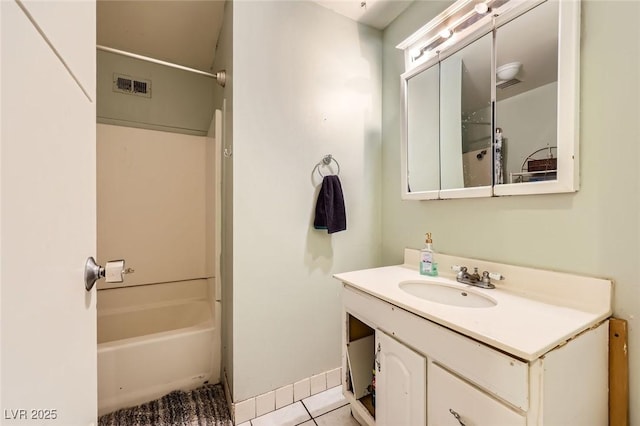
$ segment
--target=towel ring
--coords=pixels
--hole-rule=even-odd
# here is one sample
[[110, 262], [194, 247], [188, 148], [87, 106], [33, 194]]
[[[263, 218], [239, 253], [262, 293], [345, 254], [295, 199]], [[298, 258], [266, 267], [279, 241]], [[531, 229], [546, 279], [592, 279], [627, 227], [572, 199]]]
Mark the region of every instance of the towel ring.
[[316, 167], [317, 170], [319, 175], [323, 178], [326, 175], [323, 175], [321, 171], [321, 167], [325, 166], [325, 167], [330, 165], [332, 161], [336, 163], [337, 169], [337, 173], [336, 171], [335, 175], [339, 175], [340, 173], [340, 166], [336, 159], [330, 154], [328, 154], [323, 157], [321, 161], [317, 163], [315, 167]]

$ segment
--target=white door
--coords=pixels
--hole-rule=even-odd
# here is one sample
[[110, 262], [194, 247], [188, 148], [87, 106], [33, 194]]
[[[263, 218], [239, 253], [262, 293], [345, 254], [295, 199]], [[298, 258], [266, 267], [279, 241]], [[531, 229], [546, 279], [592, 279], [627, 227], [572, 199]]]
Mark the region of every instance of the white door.
[[376, 371], [376, 424], [382, 426], [426, 426], [426, 358], [381, 331], [376, 330], [376, 359], [378, 363]]
[[86, 292], [83, 280], [84, 264], [88, 256], [95, 256], [96, 237], [95, 174], [95, 4], [92, 0], [42, 2], [26, 0], [2, 0], [0, 4], [0, 337], [0, 421], [3, 425], [34, 424], [85, 426], [96, 422], [97, 407], [95, 290]]

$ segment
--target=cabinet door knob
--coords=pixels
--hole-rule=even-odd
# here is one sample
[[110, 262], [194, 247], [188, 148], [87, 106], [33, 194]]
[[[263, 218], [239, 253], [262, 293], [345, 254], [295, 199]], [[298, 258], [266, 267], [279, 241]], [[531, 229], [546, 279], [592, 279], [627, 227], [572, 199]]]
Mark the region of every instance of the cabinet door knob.
[[449, 412], [457, 419], [460, 425], [461, 426], [466, 426], [464, 422], [462, 421], [461, 417], [457, 412], [452, 409], [449, 409]]

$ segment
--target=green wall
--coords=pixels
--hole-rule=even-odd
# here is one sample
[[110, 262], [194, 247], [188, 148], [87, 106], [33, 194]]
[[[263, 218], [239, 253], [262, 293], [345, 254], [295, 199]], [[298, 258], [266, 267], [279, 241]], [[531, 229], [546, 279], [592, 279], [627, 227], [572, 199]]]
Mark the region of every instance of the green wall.
[[[309, 1], [241, 1], [233, 5], [233, 227], [233, 398], [240, 401], [340, 366], [341, 322], [341, 284], [331, 276], [335, 273], [377, 266], [380, 262], [380, 218], [381, 86], [382, 35], [380, 31], [361, 25]], [[347, 231], [329, 235], [326, 231], [313, 229], [313, 219], [321, 178], [314, 168], [325, 154], [332, 154], [339, 163], [347, 214]]]
[[[105, 51], [97, 51], [97, 122], [102, 123], [197, 135], [206, 135], [213, 116], [213, 92], [215, 85], [214, 79], [206, 76]], [[151, 80], [151, 99], [112, 91], [113, 73], [123, 74], [135, 78]]]
[[582, 5], [580, 153], [581, 188], [578, 193], [460, 200], [425, 201], [400, 201], [400, 91], [399, 76], [403, 70], [402, 52], [394, 48], [398, 43], [448, 6], [450, 2], [417, 1], [386, 29], [383, 36], [383, 118], [382, 255], [384, 264], [400, 263], [403, 247], [421, 248], [424, 232], [433, 232], [434, 247], [437, 251], [507, 263], [609, 278], [615, 281], [614, 315], [629, 321], [629, 336], [631, 395], [631, 424], [640, 424], [640, 406], [632, 402], [640, 400], [640, 339], [640, 286], [639, 282], [640, 234], [639, 175], [638, 171], [640, 136], [640, 30], [640, 1], [584, 1]]

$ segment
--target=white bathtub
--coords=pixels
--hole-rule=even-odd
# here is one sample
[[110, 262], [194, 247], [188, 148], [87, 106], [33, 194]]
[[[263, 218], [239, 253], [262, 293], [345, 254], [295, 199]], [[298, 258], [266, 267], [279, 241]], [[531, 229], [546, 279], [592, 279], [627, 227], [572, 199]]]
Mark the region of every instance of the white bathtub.
[[[102, 304], [98, 295], [98, 404], [99, 416], [121, 408], [147, 402], [177, 389], [188, 390], [209, 382], [215, 383], [219, 381], [220, 369], [220, 342], [219, 329], [220, 303], [215, 301], [214, 307], [207, 298], [198, 298], [200, 290], [182, 299], [164, 297], [185, 283], [169, 283], [142, 287], [134, 289], [119, 289], [120, 294], [110, 293]], [[204, 286], [194, 281], [193, 289]], [[151, 302], [145, 304], [137, 303], [142, 300]], [[114, 300], [124, 300], [124, 302], [113, 303]], [[123, 292], [132, 290], [130, 295]], [[188, 289], [189, 283], [183, 289]]]

